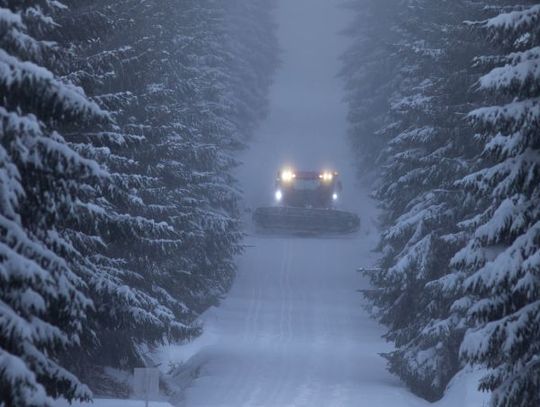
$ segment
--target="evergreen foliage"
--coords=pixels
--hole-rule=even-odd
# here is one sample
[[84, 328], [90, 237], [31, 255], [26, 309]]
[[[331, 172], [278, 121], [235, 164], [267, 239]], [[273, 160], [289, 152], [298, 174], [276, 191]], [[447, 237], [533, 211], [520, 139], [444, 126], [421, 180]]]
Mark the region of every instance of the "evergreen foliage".
[[474, 230], [466, 245], [453, 259], [452, 264], [466, 275], [463, 282], [464, 296], [457, 305], [462, 308], [474, 326], [467, 331], [460, 354], [466, 362], [486, 366], [489, 370], [481, 382], [480, 388], [493, 392], [493, 406], [531, 406], [540, 404], [540, 363], [538, 359], [540, 344], [540, 147], [539, 139], [540, 119], [540, 5], [518, 6], [509, 3], [498, 15], [483, 21], [470, 23], [486, 34], [490, 41], [495, 44], [500, 53], [496, 55], [480, 56], [475, 60], [478, 65], [488, 67], [488, 71], [478, 81], [479, 90], [493, 96], [498, 105], [483, 106], [470, 112], [468, 117], [484, 150], [477, 158], [478, 169], [462, 179], [459, 184], [471, 192], [480, 203], [480, 211], [466, 225]]
[[[403, 78], [399, 75], [397, 55], [394, 46], [400, 34], [396, 26], [397, 0], [367, 1], [359, 1], [353, 0], [346, 3], [346, 7], [352, 14], [352, 22], [343, 33], [350, 38], [351, 44], [342, 57], [342, 65], [341, 76], [345, 82], [345, 99], [349, 106], [348, 118], [350, 142], [359, 159], [359, 166], [367, 168], [374, 166], [383, 148], [388, 140], [381, 130], [392, 125], [387, 116], [387, 112], [390, 108], [390, 96], [395, 88], [399, 86]], [[372, 24], [376, 20], [378, 24]]]
[[236, 162], [233, 154], [245, 145], [266, 110], [266, 97], [276, 63], [276, 47], [272, 22], [273, 2], [220, 2], [212, 0], [125, 1], [70, 1], [64, 6], [57, 2], [35, 1], [19, 5], [15, 2], [0, 2], [0, 112], [2, 116], [0, 162], [0, 305], [0, 393], [7, 394], [6, 405], [47, 405], [52, 397], [87, 399], [92, 393], [76, 379], [80, 377], [98, 392], [116, 392], [104, 382], [103, 367], [112, 366], [127, 369], [147, 362], [146, 350], [166, 340], [189, 340], [201, 330], [195, 319], [228, 289], [235, 273], [234, 256], [242, 250], [238, 208], [240, 195], [231, 174]]
[[[373, 307], [374, 315], [388, 327], [386, 338], [395, 344], [396, 350], [386, 355], [389, 369], [405, 381], [414, 392], [432, 401], [440, 398], [453, 375], [466, 364], [477, 364], [491, 369], [479, 388], [493, 392], [493, 404], [499, 406], [528, 406], [538, 404], [537, 323], [537, 305], [538, 243], [538, 116], [540, 112], [538, 97], [538, 5], [526, 6], [499, 2], [494, 8], [482, 3], [413, 0], [392, 2], [393, 7], [384, 8], [376, 2], [350, 2], [358, 17], [350, 30], [354, 43], [344, 57], [343, 75], [347, 83], [351, 135], [360, 166], [374, 166], [379, 174], [375, 194], [382, 208], [381, 269], [366, 272], [374, 288], [365, 292]], [[380, 21], [385, 21], [386, 32], [381, 32]], [[499, 9], [501, 14], [490, 18]]]
[[88, 399], [91, 395], [89, 389], [59, 363], [59, 353], [79, 343], [82, 327], [92, 303], [85, 294], [85, 284], [75, 271], [91, 271], [86, 262], [72, 246], [70, 228], [84, 218], [96, 218], [103, 209], [87, 199], [86, 191], [79, 189], [80, 183], [98, 183], [108, 175], [95, 161], [84, 157], [69, 147], [65, 139], [57, 130], [60, 125], [76, 121], [81, 123], [107, 121], [107, 114], [86, 97], [82, 89], [63, 82], [44, 66], [54, 66], [55, 45], [40, 38], [55, 26], [50, 14], [58, 10], [59, 4], [49, 1], [18, 3], [0, 2], [0, 175], [0, 384], [1, 404], [9, 406], [34, 406], [51, 405], [51, 397], [62, 395], [69, 399]]
[[[449, 273], [449, 260], [463, 244], [464, 236], [455, 224], [471, 209], [470, 198], [453, 184], [464, 175], [475, 148], [467, 124], [462, 119], [468, 108], [461, 96], [467, 93], [474, 77], [468, 69], [473, 55], [461, 22], [467, 14], [466, 6], [460, 2], [446, 3], [442, 2], [414, 1], [406, 8], [395, 10], [391, 20], [394, 42], [387, 49], [389, 63], [382, 64], [387, 68], [392, 67], [392, 85], [388, 89], [388, 81], [379, 82], [386, 99], [386, 112], [377, 112], [381, 118], [371, 137], [385, 143], [370, 154], [377, 153], [380, 173], [376, 195], [383, 209], [382, 222], [384, 230], [380, 244], [382, 254], [381, 269], [367, 272], [374, 288], [364, 293], [376, 307], [376, 316], [390, 328], [385, 337], [396, 344], [396, 350], [386, 355], [390, 371], [399, 375], [414, 392], [430, 400], [440, 399], [448, 382], [460, 368], [457, 351], [464, 330], [445, 318], [453, 298], [450, 292], [443, 291], [437, 281]], [[367, 73], [380, 71], [369, 63]], [[352, 128], [353, 135], [359, 128], [355, 122]], [[369, 115], [367, 121], [371, 124], [375, 115]], [[388, 11], [381, 10], [385, 19]], [[360, 137], [370, 137], [369, 132]]]

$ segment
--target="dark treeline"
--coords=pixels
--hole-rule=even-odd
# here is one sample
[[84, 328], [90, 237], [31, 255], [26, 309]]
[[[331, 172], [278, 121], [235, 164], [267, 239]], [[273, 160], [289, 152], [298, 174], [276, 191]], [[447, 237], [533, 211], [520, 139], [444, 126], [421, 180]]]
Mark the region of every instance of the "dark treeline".
[[395, 351], [386, 354], [389, 370], [398, 375], [414, 392], [431, 401], [441, 398], [449, 381], [462, 369], [472, 365], [486, 369], [479, 388], [492, 392], [493, 406], [526, 407], [540, 405], [540, 176], [540, 5], [530, 1], [504, 1], [353, 0], [347, 3], [356, 18], [348, 33], [355, 41], [343, 58], [350, 111], [350, 137], [362, 168], [373, 168], [378, 175], [375, 195], [381, 203], [382, 236], [380, 269], [366, 273], [375, 287], [364, 294], [371, 302], [374, 315], [388, 327], [386, 338], [395, 345]]
[[2, 406], [49, 406], [52, 397], [62, 396], [70, 400], [91, 398], [89, 387], [98, 392], [108, 391], [103, 369], [108, 366], [125, 369], [146, 364], [144, 350], [166, 341], [188, 340], [200, 333], [195, 318], [228, 289], [235, 272], [233, 257], [242, 250], [238, 211], [239, 194], [230, 170], [236, 165], [233, 153], [244, 146], [267, 109], [266, 95], [277, 60], [271, 1], [213, 0], [72, 0], [61, 3], [51, 0], [16, 1], [0, 0], [0, 390]]

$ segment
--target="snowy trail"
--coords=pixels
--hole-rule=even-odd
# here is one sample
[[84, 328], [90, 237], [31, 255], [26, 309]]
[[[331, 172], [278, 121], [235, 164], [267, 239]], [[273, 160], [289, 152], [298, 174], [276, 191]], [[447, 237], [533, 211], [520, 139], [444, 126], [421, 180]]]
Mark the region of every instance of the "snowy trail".
[[404, 390], [384, 369], [384, 363], [377, 353], [386, 349], [380, 338], [381, 330], [361, 311], [361, 297], [355, 290], [364, 286], [364, 282], [353, 266], [363, 260], [368, 248], [360, 246], [362, 239], [319, 239], [252, 237], [247, 241], [252, 245], [241, 259], [239, 276], [227, 299], [207, 316], [206, 324], [215, 339], [214, 343], [200, 350], [206, 361], [192, 387], [188, 389], [185, 401], [186, 406], [395, 406], [419, 406], [423, 404]]
[[187, 390], [181, 404], [188, 406], [272, 406], [420, 406], [425, 404], [407, 392], [384, 368], [384, 361], [377, 353], [388, 350], [380, 336], [382, 331], [362, 310], [362, 296], [356, 291], [366, 287], [366, 283], [355, 269], [360, 266], [373, 264], [374, 229], [371, 225], [372, 210], [365, 193], [354, 188], [355, 173], [350, 164], [346, 139], [346, 108], [341, 102], [341, 83], [336, 77], [344, 41], [337, 33], [346, 26], [346, 15], [330, 0], [282, 0], [278, 11], [279, 37], [283, 50], [282, 65], [271, 95], [271, 112], [251, 150], [245, 154], [243, 167], [239, 176], [244, 188], [248, 207], [267, 205], [272, 196], [272, 180], [277, 169], [286, 162], [308, 169], [329, 165], [340, 170], [348, 193], [342, 206], [360, 212], [364, 228], [357, 236], [327, 239], [249, 236], [245, 253], [239, 260], [239, 272], [233, 288], [219, 307], [210, 310], [204, 315], [205, 333], [194, 345], [198, 376]]

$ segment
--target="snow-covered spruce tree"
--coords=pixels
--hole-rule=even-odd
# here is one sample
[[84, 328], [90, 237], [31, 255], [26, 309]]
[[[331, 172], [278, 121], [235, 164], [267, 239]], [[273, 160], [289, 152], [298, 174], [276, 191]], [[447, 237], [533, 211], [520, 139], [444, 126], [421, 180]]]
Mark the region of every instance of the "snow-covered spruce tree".
[[[70, 46], [71, 58], [66, 68], [68, 78], [84, 87], [96, 102], [112, 113], [114, 126], [77, 128], [69, 134], [75, 148], [96, 158], [108, 168], [113, 182], [101, 191], [108, 215], [101, 227], [104, 246], [94, 257], [110, 280], [92, 286], [92, 297], [97, 306], [87, 338], [89, 352], [69, 357], [85, 378], [102, 369], [84, 369], [85, 366], [131, 366], [142, 362], [141, 345], [151, 346], [162, 339], [185, 339], [196, 332], [196, 327], [189, 328], [192, 320], [228, 288], [234, 273], [233, 255], [238, 252], [240, 235], [236, 209], [238, 197], [230, 171], [235, 162], [229, 150], [245, 143], [248, 133], [263, 114], [274, 54], [270, 4], [266, 3], [257, 14], [250, 6], [225, 2], [180, 0], [140, 2], [127, 0], [113, 3], [73, 1], [60, 22], [57, 41]], [[232, 19], [243, 21], [252, 17], [260, 21], [259, 30], [249, 39], [242, 37], [246, 47], [254, 47], [243, 64], [238, 47], [239, 32]], [[102, 377], [90, 379], [93, 386], [104, 392]], [[241, 103], [250, 94], [249, 113]]]
[[268, 94], [274, 72], [277, 66], [278, 47], [273, 16], [276, 1], [260, 0], [255, 0], [247, 2], [242, 0], [231, 0], [226, 2], [226, 19], [231, 55], [231, 83], [229, 84], [233, 103], [232, 121], [238, 127], [242, 137], [240, 143], [246, 143], [253, 134], [255, 127], [267, 113], [268, 105]]
[[0, 379], [1, 406], [51, 406], [51, 397], [62, 396], [70, 400], [90, 398], [91, 393], [77, 378], [59, 363], [59, 353], [79, 343], [79, 336], [86, 321], [86, 313], [93, 304], [82, 292], [87, 288], [75, 271], [88, 270], [86, 261], [72, 248], [69, 227], [80, 222], [80, 217], [97, 218], [102, 209], [81, 190], [81, 185], [100, 183], [108, 175], [95, 161], [83, 157], [71, 148], [57, 129], [74, 123], [101, 122], [108, 120], [107, 115], [78, 88], [62, 81], [44, 66], [54, 66], [58, 49], [44, 38], [56, 24], [50, 16], [63, 6], [56, 2], [44, 0], [24, 2], [0, 1]]
[[[61, 47], [49, 47], [43, 64], [84, 88], [97, 104], [90, 103], [78, 89], [65, 87], [81, 99], [72, 113], [67, 102], [49, 117], [32, 104], [33, 87], [10, 88], [12, 99], [5, 99], [7, 116], [16, 105], [19, 116], [25, 112], [18, 98], [24, 95], [37, 117], [35, 125], [58, 143], [64, 143], [82, 173], [76, 175], [77, 184], [66, 181], [70, 173], [66, 167], [63, 177], [51, 172], [44, 179], [43, 194], [64, 188], [72, 199], [68, 214], [59, 203], [44, 206], [44, 211], [58, 209], [64, 216], [35, 218], [32, 203], [62, 198], [55, 195], [36, 198], [15, 189], [22, 204], [13, 198], [7, 202], [20, 211], [22, 223], [39, 222], [29, 239], [46, 242], [65, 264], [49, 267], [65, 267], [76, 295], [76, 283], [93, 302], [81, 339], [82, 352], [67, 352], [62, 357], [86, 379], [92, 378], [96, 367], [108, 365], [127, 367], [142, 362], [141, 345], [150, 346], [164, 339], [185, 339], [197, 331], [188, 324], [227, 288], [234, 273], [233, 255], [240, 250], [236, 204], [238, 196], [229, 170], [235, 165], [230, 149], [241, 146], [265, 111], [265, 97], [276, 57], [269, 1], [256, 10], [251, 5], [206, 1], [153, 1], [85, 2], [72, 0], [67, 9], [56, 3], [58, 26], [40, 15], [49, 5], [43, 0], [38, 7], [20, 6], [29, 29], [41, 36], [44, 26]], [[12, 35], [1, 46], [22, 59], [42, 60], [45, 47], [28, 37]], [[14, 13], [5, 12], [6, 32], [25, 29]], [[74, 304], [72, 313], [81, 317], [68, 319], [78, 330], [86, 301], [81, 297], [81, 305]], [[111, 174], [105, 179], [92, 159], [99, 161]], [[254, 23], [242, 30], [232, 20]], [[20, 175], [23, 181], [34, 174], [26, 168]], [[59, 236], [43, 238], [38, 232], [56, 232]], [[66, 141], [48, 128], [61, 129]], [[16, 180], [16, 167], [5, 166]], [[109, 111], [108, 121], [98, 106]], [[81, 386], [78, 396], [87, 395]], [[52, 346], [47, 353], [54, 357]]]
[[381, 183], [377, 196], [384, 204], [381, 273], [369, 273], [372, 280], [381, 290], [373, 295], [368, 293], [380, 310], [380, 318], [389, 328], [386, 338], [394, 342], [396, 350], [386, 355], [390, 371], [398, 375], [413, 391], [429, 400], [435, 400], [442, 396], [448, 382], [459, 369], [458, 350], [463, 331], [455, 325], [440, 323], [446, 316], [453, 299], [452, 293], [440, 290], [438, 285], [430, 284], [449, 273], [449, 259], [463, 245], [464, 237], [456, 227], [457, 221], [465, 216], [473, 202], [452, 184], [466, 173], [468, 160], [475, 150], [470, 140], [470, 132], [462, 118], [467, 109], [466, 98], [472, 79], [468, 70], [472, 53], [461, 23], [470, 10], [465, 2], [430, 2], [418, 1], [409, 5], [400, 17], [400, 31], [404, 39], [398, 52], [402, 61], [402, 87], [392, 96], [393, 136], [383, 154], [383, 169]]
[[390, 95], [399, 87], [402, 80], [399, 70], [400, 65], [394, 47], [400, 35], [396, 26], [399, 0], [376, 0], [370, 1], [354, 0], [346, 3], [346, 7], [353, 13], [354, 17], [349, 27], [343, 32], [353, 42], [342, 57], [342, 65], [341, 76], [345, 83], [346, 100], [348, 104], [349, 140], [359, 160], [359, 169], [375, 168], [379, 156], [387, 141], [385, 137], [386, 133], [380, 130], [393, 125], [387, 113], [390, 108]]
[[[366, 291], [366, 295], [376, 307], [376, 315], [389, 329], [385, 337], [396, 345], [396, 350], [386, 355], [390, 371], [396, 374], [416, 393], [430, 400], [440, 399], [447, 384], [460, 367], [458, 351], [464, 329], [456, 318], [448, 319], [449, 310], [458, 292], [444, 289], [439, 279], [450, 273], [449, 262], [453, 255], [464, 245], [466, 236], [456, 225], [475, 207], [475, 201], [453, 184], [467, 173], [470, 161], [476, 148], [466, 122], [461, 119], [470, 108], [469, 88], [477, 77], [469, 68], [472, 57], [477, 51], [469, 31], [461, 24], [465, 18], [479, 12], [467, 2], [430, 2], [421, 0], [400, 3], [391, 20], [396, 40], [381, 64], [391, 62], [396, 66], [391, 73], [398, 79], [392, 82], [392, 94], [386, 93], [386, 102], [390, 108], [388, 113], [379, 113], [378, 127], [362, 137], [388, 140], [380, 155], [381, 176], [376, 194], [382, 205], [382, 219], [384, 230], [380, 245], [382, 253], [381, 269], [367, 273], [375, 289]], [[360, 73], [366, 75], [369, 83], [370, 75], [385, 69], [376, 69], [376, 63], [369, 59], [360, 68]], [[384, 90], [376, 89], [375, 95], [384, 94]], [[354, 124], [353, 133], [362, 128]], [[364, 84], [360, 95], [366, 95]], [[362, 116], [355, 116], [362, 122]]]
[[492, 402], [493, 406], [524, 407], [540, 405], [540, 237], [540, 5], [525, 5], [521, 2], [503, 2], [500, 14], [492, 18], [471, 24], [482, 30], [499, 50], [499, 55], [480, 56], [476, 62], [489, 70], [478, 82], [478, 87], [492, 100], [496, 100], [498, 104], [474, 109], [469, 115], [477, 133], [475, 137], [484, 147], [478, 158], [479, 170], [463, 178], [460, 185], [473, 193], [484, 209], [464, 225], [475, 231], [466, 247], [453, 258], [453, 265], [466, 276], [463, 285], [465, 296], [455, 304], [454, 309], [467, 314], [474, 326], [467, 331], [461, 349], [461, 357], [468, 363], [485, 366], [489, 369], [479, 388], [493, 392]]
[[[173, 110], [177, 116], [176, 123], [183, 123], [178, 130], [178, 151], [170, 151], [171, 160], [178, 160], [181, 169], [188, 171], [173, 201], [179, 205], [179, 209], [191, 209], [192, 217], [176, 217], [177, 228], [185, 232], [184, 246], [171, 261], [171, 272], [175, 273], [179, 282], [176, 286], [177, 294], [200, 313], [227, 289], [232, 279], [234, 270], [233, 255], [238, 252], [240, 238], [237, 207], [238, 193], [230, 173], [235, 163], [232, 153], [246, 142], [250, 131], [263, 116], [274, 58], [273, 37], [269, 3], [261, 10], [268, 10], [259, 16], [250, 14], [254, 11], [245, 4], [240, 6], [230, 2], [184, 1], [171, 22], [175, 36], [172, 44], [165, 44], [175, 66], [181, 67], [177, 74], [179, 81], [174, 100]], [[259, 33], [245, 46], [255, 48], [243, 55], [238, 50], [242, 43], [234, 19], [246, 19], [251, 17], [261, 24]], [[243, 97], [253, 94], [249, 112], [244, 112]], [[248, 60], [252, 55], [261, 55], [253, 60]], [[259, 64], [269, 64], [259, 71]], [[180, 264], [182, 273], [177, 272]]]
[[[211, 177], [202, 171], [197, 171], [196, 164], [217, 163], [214, 147], [190, 137], [189, 131], [195, 132], [184, 118], [187, 108], [181, 104], [192, 100], [190, 79], [198, 73], [177, 59], [176, 49], [182, 47], [177, 38], [188, 43], [190, 33], [181, 36], [177, 31], [182, 25], [178, 23], [179, 10], [176, 4], [149, 2], [139, 8], [136, 2], [103, 3], [91, 7], [73, 4], [62, 26], [67, 29], [72, 22], [71, 36], [79, 39], [75, 56], [80, 68], [69, 76], [89, 89], [96, 100], [113, 112], [117, 125], [108, 131], [81, 135], [85, 142], [112, 151], [100, 157], [112, 172], [114, 183], [111, 187], [110, 207], [123, 215], [118, 219], [112, 219], [112, 224], [105, 225], [108, 235], [105, 240], [108, 256], [116, 260], [120, 273], [112, 273], [116, 279], [105, 289], [98, 285], [94, 294], [99, 296], [99, 311], [93, 318], [98, 343], [88, 348], [94, 366], [131, 366], [142, 363], [139, 344], [150, 346], [165, 338], [184, 339], [194, 330], [172, 330], [178, 333], [170, 337], [172, 326], [180, 328], [194, 319], [198, 312], [187, 293], [192, 292], [194, 261], [205, 261], [202, 247], [206, 238], [201, 226], [205, 204], [195, 189], [202, 187], [205, 178]], [[172, 233], [156, 234], [149, 233], [150, 223], [162, 224], [167, 221]], [[74, 362], [82, 367], [88, 364], [88, 357], [82, 354], [82, 359]], [[201, 281], [199, 290], [208, 289], [212, 280]], [[210, 301], [208, 297], [202, 294], [196, 298], [197, 304]], [[80, 20], [87, 21], [86, 30], [78, 30]], [[100, 378], [91, 382], [101, 385]], [[124, 234], [124, 223], [130, 233]], [[224, 238], [223, 245], [231, 244]]]
[[102, 41], [119, 27], [110, 13], [102, 13], [94, 7], [71, 2], [70, 7], [58, 16], [59, 28], [56, 32], [56, 40], [70, 50], [64, 56], [64, 72], [70, 80], [84, 87], [89, 95], [101, 106], [110, 111], [115, 124], [97, 125], [93, 123], [65, 126], [63, 132], [73, 148], [83, 155], [100, 161], [110, 172], [108, 182], [97, 185], [81, 185], [81, 191], [92, 191], [103, 210], [99, 219], [83, 219], [77, 227], [85, 233], [76, 234], [71, 241], [72, 247], [84, 256], [92, 270], [74, 270], [86, 282], [87, 294], [96, 305], [90, 313], [81, 338], [81, 352], [66, 352], [62, 359], [98, 393], [111, 393], [110, 385], [102, 379], [102, 366], [128, 367], [144, 363], [140, 345], [153, 345], [165, 339], [188, 338], [195, 330], [187, 326], [184, 305], [166, 293], [155, 277], [160, 270], [156, 264], [171, 255], [180, 246], [180, 238], [172, 226], [155, 217], [141, 197], [140, 190], [156, 184], [156, 178], [136, 161], [135, 152], [146, 147], [143, 131], [132, 118], [130, 126], [121, 127], [119, 113], [128, 109], [136, 95], [121, 88], [131, 81], [124, 77], [115, 77], [116, 70], [122, 70], [118, 56], [126, 56], [127, 49], [101, 50]]
[[[170, 112], [169, 121], [160, 125], [166, 136], [160, 144], [162, 150], [156, 165], [164, 169], [164, 189], [161, 195], [167, 194], [173, 212], [166, 214], [167, 218], [182, 235], [182, 246], [163, 264], [165, 281], [177, 281], [171, 288], [173, 295], [181, 298], [192, 310], [195, 317], [227, 289], [232, 279], [234, 270], [233, 255], [238, 252], [240, 235], [237, 217], [237, 201], [239, 196], [233, 187], [233, 181], [229, 172], [235, 162], [225, 149], [237, 144], [238, 130], [231, 121], [232, 104], [225, 91], [230, 81], [228, 66], [229, 53], [226, 47], [222, 4], [202, 1], [184, 2], [170, 18], [169, 29], [172, 40], [165, 40], [157, 47], [165, 51], [170, 62], [169, 73], [174, 79], [170, 84], [164, 83], [161, 89], [170, 89], [171, 103], [166, 107]], [[146, 104], [146, 108], [153, 107], [158, 111], [161, 107], [158, 99], [156, 104]], [[170, 7], [163, 7], [162, 14], [170, 13]], [[158, 91], [154, 95], [162, 97], [164, 91]], [[163, 16], [157, 20], [162, 24], [166, 20]]]

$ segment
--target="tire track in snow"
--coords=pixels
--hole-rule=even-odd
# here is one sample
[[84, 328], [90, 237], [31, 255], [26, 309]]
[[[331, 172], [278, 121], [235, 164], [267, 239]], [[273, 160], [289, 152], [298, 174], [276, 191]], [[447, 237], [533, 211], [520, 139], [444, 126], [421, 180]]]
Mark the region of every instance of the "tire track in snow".
[[[246, 291], [246, 310], [242, 334], [241, 335], [241, 343], [237, 344], [231, 344], [236, 348], [231, 350], [235, 353], [242, 349], [235, 347], [245, 345], [246, 347], [253, 343], [256, 330], [257, 320], [257, 308], [260, 307], [261, 299], [260, 287], [256, 285], [252, 285], [250, 289]], [[250, 365], [242, 360], [234, 364], [234, 374], [229, 376], [225, 393], [221, 395], [221, 403], [229, 403], [233, 400], [242, 400], [242, 395], [246, 393], [248, 390], [244, 377], [249, 377], [248, 372]], [[256, 269], [246, 270], [243, 272], [252, 273], [259, 273], [259, 269], [255, 268]], [[251, 275], [250, 280], [258, 281], [258, 277]]]
[[288, 248], [287, 263], [285, 274], [285, 282], [287, 302], [287, 326], [288, 340], [289, 344], [293, 338], [292, 332], [293, 333], [292, 319], [293, 311], [293, 294], [291, 286], [290, 275], [292, 267], [292, 262], [293, 258], [291, 252], [292, 254], [292, 242], [289, 242]]
[[252, 287], [249, 291], [251, 294], [249, 297], [250, 299], [245, 318], [245, 322], [242, 334], [242, 337], [243, 341], [248, 341], [251, 336], [250, 334], [253, 330], [252, 326], [253, 322], [254, 306], [253, 300], [251, 300], [251, 298], [255, 298], [256, 287]]
[[[282, 287], [283, 277], [289, 267], [291, 254], [290, 249], [290, 245], [287, 241], [279, 245], [279, 252], [283, 253], [280, 257], [279, 269], [272, 272], [262, 272], [263, 268], [250, 271], [256, 274], [252, 280], [254, 283], [253, 296], [250, 302], [250, 328], [247, 334], [247, 343], [254, 345], [254, 349], [264, 352], [267, 342], [275, 346], [277, 344], [282, 346], [285, 336], [285, 324], [282, 324], [284, 313], [281, 306], [286, 303], [285, 291]], [[251, 384], [245, 379], [264, 376], [264, 371], [260, 363], [256, 363], [254, 360], [249, 363], [244, 364], [244, 369], [239, 377], [244, 379], [241, 386], [236, 386], [235, 400], [238, 400], [238, 405], [249, 407], [260, 405], [261, 400], [274, 399], [275, 396], [266, 397], [264, 393], [268, 389], [268, 385], [256, 387]], [[277, 337], [268, 336], [272, 332], [266, 332], [264, 321], [260, 320], [263, 310], [267, 312], [272, 310], [274, 304], [270, 303], [264, 303], [263, 298], [264, 290], [271, 289], [272, 284], [279, 284], [280, 288], [280, 312], [279, 316], [280, 320], [279, 329]], [[278, 389], [277, 383], [272, 389]], [[265, 304], [268, 308], [264, 309]]]
[[[259, 338], [260, 314], [263, 301], [262, 300], [263, 288], [261, 282], [261, 269], [256, 267], [248, 271], [248, 272], [252, 273], [251, 280], [256, 282], [253, 286], [251, 291], [250, 306], [250, 323], [248, 329], [245, 333], [246, 337], [246, 345], [250, 346], [254, 345], [257, 346], [257, 342]], [[236, 388], [233, 399], [240, 401], [249, 399], [254, 390], [245, 379], [248, 378], [254, 377], [257, 371], [257, 367], [255, 361], [250, 361], [243, 364], [243, 372], [240, 368], [241, 374], [238, 375], [239, 383]]]
[[278, 282], [279, 284], [280, 306], [279, 323], [279, 331], [277, 344], [281, 344], [284, 340], [285, 334], [285, 298], [284, 279], [283, 277], [287, 266], [288, 258], [290, 254], [288, 250], [291, 244], [288, 239], [284, 243], [282, 260], [279, 272]]
[[284, 254], [284, 263], [280, 275], [280, 286], [282, 311], [281, 315], [280, 324], [283, 328], [283, 335], [279, 344], [279, 362], [280, 370], [284, 374], [278, 375], [271, 399], [274, 405], [285, 405], [287, 397], [287, 390], [291, 384], [297, 379], [293, 375], [295, 370], [287, 351], [288, 347], [293, 341], [293, 329], [292, 325], [293, 303], [292, 292], [290, 280], [290, 274], [292, 270], [293, 258], [293, 239], [287, 239], [285, 243]]

